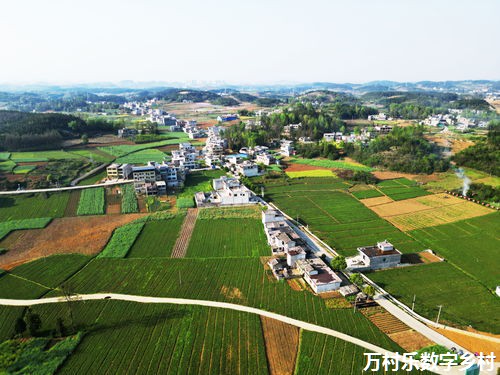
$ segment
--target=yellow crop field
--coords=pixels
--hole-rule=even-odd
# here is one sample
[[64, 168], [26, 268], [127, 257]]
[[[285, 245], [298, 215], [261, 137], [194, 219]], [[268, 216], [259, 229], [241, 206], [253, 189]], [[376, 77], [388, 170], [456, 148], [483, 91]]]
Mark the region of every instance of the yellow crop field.
[[383, 196], [379, 197], [369, 198], [361, 200], [362, 203], [366, 206], [370, 208], [376, 206], [382, 205], [394, 202], [392, 199], [386, 196]]
[[[387, 220], [400, 229], [405, 231], [424, 228], [458, 221], [488, 214], [492, 212], [492, 209], [459, 198], [442, 193], [387, 203], [380, 203], [384, 197], [368, 199], [361, 201], [364, 203], [371, 200], [367, 206], [381, 217]], [[375, 199], [378, 199], [378, 204], [373, 204]]]
[[333, 177], [337, 176], [330, 170], [326, 169], [317, 169], [319, 170], [315, 170], [293, 171], [287, 171], [286, 173], [290, 178], [311, 177]]

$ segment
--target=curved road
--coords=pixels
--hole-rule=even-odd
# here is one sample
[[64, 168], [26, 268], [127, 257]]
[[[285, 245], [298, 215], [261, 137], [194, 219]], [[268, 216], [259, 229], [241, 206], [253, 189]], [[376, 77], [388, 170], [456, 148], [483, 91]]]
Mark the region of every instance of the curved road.
[[[332, 336], [365, 348], [371, 353], [378, 353], [395, 359], [406, 364], [410, 362], [394, 353], [370, 343], [351, 336], [331, 329], [295, 319], [286, 316], [255, 308], [230, 303], [202, 300], [156, 297], [129, 295], [110, 293], [99, 293], [97, 294], [91, 294], [75, 295], [70, 297], [72, 301], [109, 299], [134, 302], [145, 303], [173, 304], [182, 305], [193, 305], [228, 309], [255, 314], [277, 320], [310, 331]], [[28, 300], [8, 299], [0, 299], [0, 305], [13, 306], [29, 306], [54, 303], [63, 303], [68, 301], [65, 297], [54, 297]], [[464, 374], [464, 370], [459, 367], [454, 367], [450, 369], [440, 366], [431, 371], [437, 374], [449, 375]]]

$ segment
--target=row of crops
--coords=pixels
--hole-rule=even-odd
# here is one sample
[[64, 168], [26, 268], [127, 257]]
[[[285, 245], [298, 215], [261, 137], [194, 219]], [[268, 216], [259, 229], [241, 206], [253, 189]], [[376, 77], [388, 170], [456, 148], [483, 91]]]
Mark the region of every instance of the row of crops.
[[105, 213], [105, 191], [103, 187], [99, 187], [95, 188], [90, 188], [82, 190], [79, 202], [77, 211], [77, 215], [99, 215]]
[[139, 211], [137, 199], [135, 191], [133, 185], [127, 184], [122, 186], [121, 191], [122, 191], [121, 212], [126, 214], [127, 213], [135, 213]]

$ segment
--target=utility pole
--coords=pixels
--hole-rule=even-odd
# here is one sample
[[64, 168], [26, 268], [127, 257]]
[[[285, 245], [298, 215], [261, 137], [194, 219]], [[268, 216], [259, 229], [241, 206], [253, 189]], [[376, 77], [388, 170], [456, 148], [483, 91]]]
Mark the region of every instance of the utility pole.
[[440, 316], [443, 305], [439, 305], [436, 307], [439, 307], [439, 310], [437, 318], [436, 323], [439, 323]]
[[179, 285], [183, 284], [182, 283], [181, 276], [181, 273], [179, 269], [178, 271], [179, 281]]
[[416, 294], [414, 294], [412, 305], [412, 311], [414, 311], [415, 302], [416, 298]]
[[355, 314], [356, 310], [356, 306], [357, 298], [355, 298], [354, 305], [353, 313], [354, 312]]

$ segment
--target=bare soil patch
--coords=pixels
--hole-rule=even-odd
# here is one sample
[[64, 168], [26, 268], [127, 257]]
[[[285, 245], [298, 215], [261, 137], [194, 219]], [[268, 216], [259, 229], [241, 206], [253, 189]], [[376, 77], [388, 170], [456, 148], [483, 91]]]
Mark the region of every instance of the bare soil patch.
[[[127, 215], [74, 217], [60, 218], [54, 219], [45, 229], [24, 230], [11, 233], [5, 240], [0, 243], [0, 247], [4, 247], [9, 250], [6, 254], [0, 257], [0, 268], [9, 269], [32, 260], [54, 254], [60, 254], [79, 253], [87, 255], [92, 255], [101, 251], [109, 239], [114, 229], [145, 215], [137, 214], [129, 214]], [[9, 239], [14, 234], [13, 240]]]
[[439, 262], [443, 261], [437, 256], [431, 253], [426, 251], [423, 251], [418, 253], [419, 257], [423, 260], [424, 263], [429, 263]]
[[387, 335], [395, 342], [404, 349], [409, 352], [416, 351], [420, 349], [435, 344], [431, 340], [419, 333], [413, 330], [404, 331]]
[[19, 166], [32, 165], [40, 166], [43, 166], [48, 164], [48, 162], [44, 161], [39, 161], [37, 162], [19, 162], [15, 163]]
[[261, 316], [261, 319], [263, 330], [267, 356], [271, 375], [290, 375], [294, 373], [296, 359], [299, 341], [299, 328], [279, 321]]
[[303, 285], [300, 283], [299, 279], [287, 279], [287, 282], [290, 287], [295, 291], [303, 291], [304, 289]]
[[119, 187], [115, 187], [113, 188], [107, 188], [106, 191], [106, 214], [120, 214], [121, 212], [121, 200], [120, 189]]

